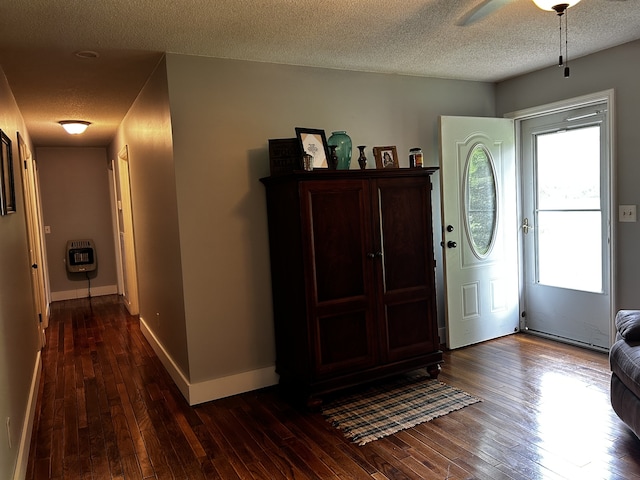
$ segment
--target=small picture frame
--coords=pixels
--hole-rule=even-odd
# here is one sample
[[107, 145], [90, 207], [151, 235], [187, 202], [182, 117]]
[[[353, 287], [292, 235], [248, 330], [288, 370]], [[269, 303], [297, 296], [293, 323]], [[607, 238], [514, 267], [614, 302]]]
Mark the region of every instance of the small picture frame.
[[295, 129], [297, 138], [300, 145], [301, 154], [307, 153], [313, 156], [313, 169], [324, 168], [328, 168], [328, 147], [325, 132], [325, 130], [296, 127]]
[[397, 152], [396, 146], [383, 146], [381, 147], [373, 147], [373, 153], [375, 158], [376, 164], [376, 168], [380, 169], [387, 168], [399, 168]]
[[11, 142], [10, 138], [0, 129], [0, 173], [1, 177], [0, 196], [0, 215], [5, 215], [16, 212], [16, 205], [14, 179]]

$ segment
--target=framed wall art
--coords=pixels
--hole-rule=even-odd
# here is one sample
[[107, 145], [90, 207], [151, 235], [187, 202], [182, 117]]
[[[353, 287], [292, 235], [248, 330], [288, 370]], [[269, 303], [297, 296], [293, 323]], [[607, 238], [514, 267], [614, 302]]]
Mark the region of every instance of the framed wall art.
[[397, 152], [396, 146], [384, 146], [380, 147], [374, 147], [373, 151], [376, 163], [376, 168], [380, 169], [385, 168], [399, 168]]
[[11, 141], [9, 137], [0, 129], [0, 172], [1, 176], [0, 197], [0, 215], [6, 215], [10, 213], [15, 213], [16, 209], [15, 191], [13, 169]]
[[328, 160], [328, 147], [325, 132], [324, 130], [296, 127], [295, 129], [302, 154], [306, 153], [313, 156], [313, 169], [328, 167], [327, 158]]
[[291, 172], [302, 168], [302, 156], [298, 139], [296, 138], [288, 138], [286, 139], [269, 139], [270, 176], [273, 176]]

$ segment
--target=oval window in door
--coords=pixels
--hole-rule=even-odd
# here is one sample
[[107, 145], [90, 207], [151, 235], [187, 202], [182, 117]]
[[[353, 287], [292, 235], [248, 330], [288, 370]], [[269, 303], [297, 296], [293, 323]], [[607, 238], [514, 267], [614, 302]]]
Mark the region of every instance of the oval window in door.
[[467, 159], [464, 182], [465, 202], [465, 224], [471, 248], [475, 256], [481, 259], [486, 258], [491, 251], [495, 239], [497, 224], [497, 186], [495, 170], [489, 152], [482, 144], [478, 144], [471, 150]]

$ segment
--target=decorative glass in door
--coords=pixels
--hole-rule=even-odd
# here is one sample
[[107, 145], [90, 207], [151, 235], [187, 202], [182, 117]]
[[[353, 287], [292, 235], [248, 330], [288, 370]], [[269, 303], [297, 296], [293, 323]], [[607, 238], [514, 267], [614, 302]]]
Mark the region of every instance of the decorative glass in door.
[[465, 225], [470, 246], [475, 256], [482, 260], [490, 254], [494, 242], [497, 225], [497, 190], [496, 174], [489, 153], [483, 145], [478, 144], [470, 152], [467, 160], [466, 167], [464, 191], [465, 195]]

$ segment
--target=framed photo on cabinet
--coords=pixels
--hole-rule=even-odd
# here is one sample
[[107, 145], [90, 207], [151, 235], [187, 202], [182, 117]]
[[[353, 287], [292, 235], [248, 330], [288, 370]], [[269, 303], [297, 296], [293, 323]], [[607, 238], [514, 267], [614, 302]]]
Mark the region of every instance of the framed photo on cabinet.
[[384, 146], [380, 147], [374, 147], [373, 151], [376, 163], [376, 168], [380, 169], [387, 168], [399, 168], [397, 152], [396, 146]]
[[1, 176], [0, 197], [0, 215], [6, 215], [10, 213], [15, 213], [16, 209], [16, 205], [14, 181], [12, 156], [11, 141], [9, 137], [0, 129], [0, 172]]
[[328, 147], [325, 132], [324, 130], [296, 127], [295, 130], [300, 146], [301, 154], [307, 153], [313, 156], [313, 169], [324, 168], [328, 168]]

